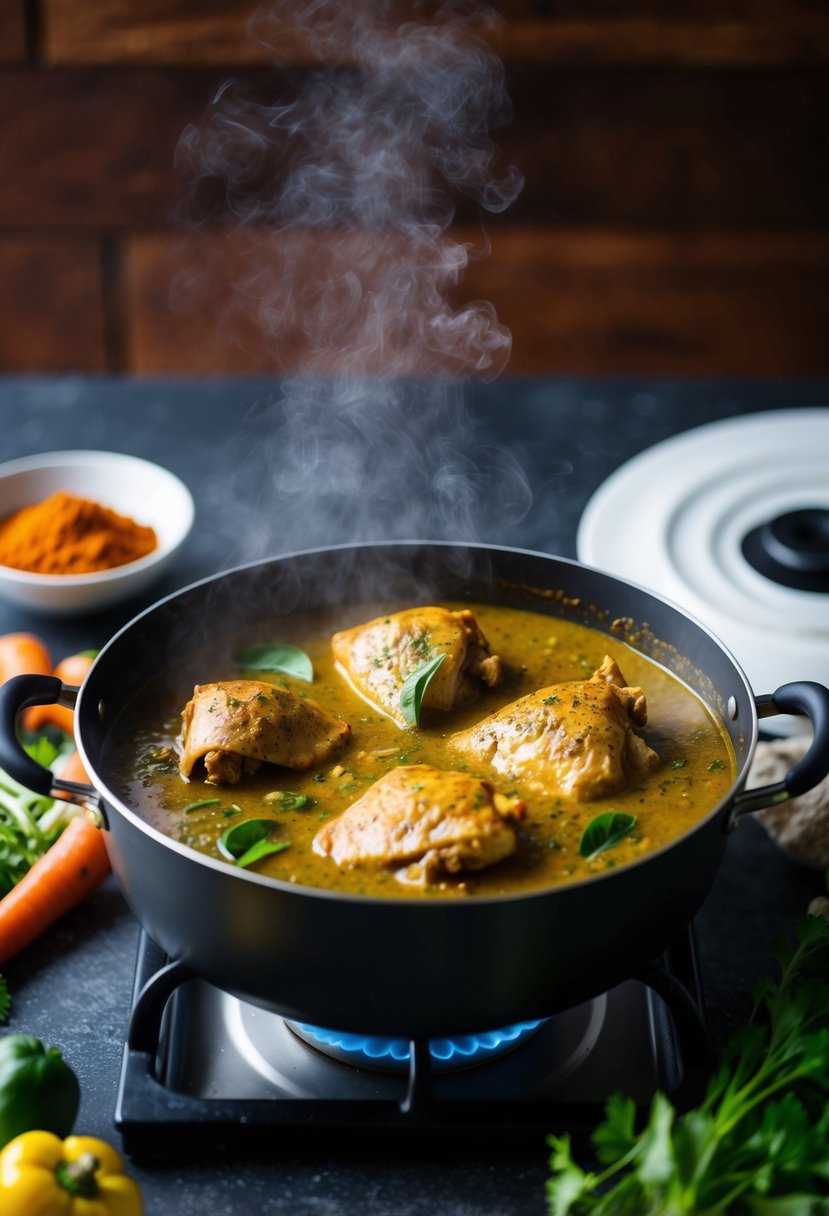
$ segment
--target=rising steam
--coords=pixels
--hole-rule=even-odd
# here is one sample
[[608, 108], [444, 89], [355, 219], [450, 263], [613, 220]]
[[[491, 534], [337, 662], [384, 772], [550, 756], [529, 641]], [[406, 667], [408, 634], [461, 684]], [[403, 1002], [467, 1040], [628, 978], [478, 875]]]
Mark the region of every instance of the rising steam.
[[[333, 541], [426, 537], [459, 540], [485, 539], [529, 510], [529, 489], [516, 459], [481, 442], [463, 405], [462, 380], [497, 376], [508, 360], [512, 340], [488, 302], [452, 304], [469, 258], [487, 253], [483, 232], [473, 248], [450, 232], [459, 195], [486, 211], [502, 211], [523, 185], [516, 169], [498, 170], [499, 151], [488, 133], [511, 117], [501, 62], [478, 33], [491, 12], [482, 5], [442, 4], [424, 18], [424, 5], [408, 5], [408, 21], [391, 0], [279, 0], [258, 12], [251, 27], [279, 69], [261, 82], [226, 81], [199, 122], [182, 133], [176, 160], [186, 186], [183, 214], [191, 224], [231, 219], [233, 253], [238, 272], [226, 322], [239, 310], [254, 317], [292, 378], [282, 383], [283, 398], [255, 422], [258, 454], [266, 425], [269, 432], [258, 523], [236, 532], [246, 538], [234, 555], [239, 560]], [[188, 290], [210, 290], [210, 265], [187, 276]], [[312, 66], [295, 67], [299, 47]]]

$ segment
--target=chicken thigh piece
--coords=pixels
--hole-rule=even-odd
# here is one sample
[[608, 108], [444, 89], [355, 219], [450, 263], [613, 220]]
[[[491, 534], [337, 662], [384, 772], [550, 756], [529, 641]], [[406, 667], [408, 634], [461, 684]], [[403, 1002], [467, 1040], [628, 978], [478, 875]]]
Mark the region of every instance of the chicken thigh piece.
[[401, 867], [398, 877], [414, 883], [431, 881], [437, 874], [483, 869], [514, 853], [517, 846], [516, 823], [523, 815], [524, 803], [495, 792], [489, 783], [462, 773], [418, 765], [396, 767], [372, 785], [364, 795], [318, 832], [312, 844], [317, 853], [330, 856], [337, 865]]
[[547, 687], [513, 702], [471, 728], [454, 734], [449, 743], [464, 755], [489, 762], [500, 773], [529, 781], [539, 792], [569, 796], [579, 801], [589, 801], [617, 793], [626, 787], [637, 772], [658, 765], [659, 757], [633, 729], [647, 722], [646, 698], [640, 687], [628, 687], [615, 661], [608, 656], [588, 680], [575, 680]]
[[187, 779], [199, 759], [204, 761], [208, 783], [237, 785], [244, 772], [254, 772], [263, 762], [303, 771], [328, 760], [350, 735], [350, 726], [313, 701], [281, 688], [260, 681], [237, 680], [195, 686], [192, 698], [183, 710], [179, 771]]
[[334, 635], [331, 642], [334, 657], [357, 691], [402, 726], [407, 725], [400, 706], [401, 690], [406, 680], [418, 666], [442, 654], [446, 656], [436, 671], [425, 692], [422, 705], [425, 710], [447, 711], [470, 700], [485, 686], [491, 687], [500, 683], [502, 676], [500, 657], [490, 654], [488, 643], [470, 610], [453, 611], [439, 607], [417, 607], [379, 618]]

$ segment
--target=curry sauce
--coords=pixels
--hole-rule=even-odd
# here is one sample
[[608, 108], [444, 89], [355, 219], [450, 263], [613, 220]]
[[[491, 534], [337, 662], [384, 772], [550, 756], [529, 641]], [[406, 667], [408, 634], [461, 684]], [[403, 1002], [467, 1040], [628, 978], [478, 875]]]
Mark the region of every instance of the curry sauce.
[[[219, 838], [231, 826], [249, 819], [273, 819], [272, 837], [287, 847], [255, 863], [255, 871], [286, 882], [371, 896], [411, 898], [516, 894], [601, 874], [671, 842], [695, 824], [727, 794], [735, 778], [734, 760], [725, 731], [699, 697], [669, 672], [624, 643], [584, 625], [535, 612], [488, 604], [445, 604], [450, 609], [471, 608], [493, 654], [500, 656], [504, 679], [453, 711], [424, 713], [419, 726], [404, 728], [358, 694], [334, 663], [331, 635], [354, 622], [347, 614], [278, 619], [188, 657], [150, 683], [125, 709], [110, 736], [99, 768], [114, 791], [154, 827], [195, 850], [220, 858]], [[390, 867], [340, 865], [313, 850], [312, 841], [323, 825], [357, 801], [375, 781], [402, 765], [461, 771], [491, 783], [500, 793], [524, 802], [516, 852], [487, 869], [446, 876], [421, 888], [400, 883]], [[494, 771], [489, 762], [460, 754], [449, 738], [534, 691], [567, 681], [588, 679], [609, 654], [631, 685], [640, 685], [647, 699], [647, 723], [637, 732], [659, 758], [653, 767], [634, 772], [625, 790], [591, 800], [539, 793], [534, 783]], [[179, 773], [181, 714], [197, 683], [238, 680], [242, 674], [309, 698], [350, 725], [350, 737], [335, 758], [301, 773], [266, 764], [234, 785], [211, 785], [198, 765], [187, 782]], [[258, 642], [283, 642], [302, 648], [313, 664], [313, 683], [278, 673], [241, 672], [234, 659], [241, 647]], [[611, 846], [588, 857], [578, 851], [587, 824], [606, 811], [635, 816], [635, 825]], [[372, 615], [362, 608], [358, 622]]]

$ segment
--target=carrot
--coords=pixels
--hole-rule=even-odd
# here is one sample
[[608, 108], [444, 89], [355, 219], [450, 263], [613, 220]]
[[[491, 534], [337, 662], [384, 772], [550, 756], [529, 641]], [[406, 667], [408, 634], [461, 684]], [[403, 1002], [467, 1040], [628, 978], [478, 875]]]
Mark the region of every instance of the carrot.
[[[0, 636], [0, 684], [15, 676], [25, 674], [34, 674], [45, 675], [52, 674], [52, 661], [50, 653], [44, 643], [32, 633], [12, 633]], [[24, 712], [22, 720], [26, 729], [38, 729], [29, 716], [34, 712], [30, 709]], [[68, 733], [72, 733], [71, 725]]]
[[28, 731], [37, 732], [41, 730], [48, 724], [55, 726], [72, 737], [74, 733], [74, 711], [66, 706], [53, 703], [45, 705], [36, 705], [24, 710], [21, 719], [23, 727]]
[[64, 658], [56, 665], [52, 674], [61, 680], [65, 684], [78, 686], [82, 683], [96, 657], [97, 651], [84, 651]]
[[[47, 724], [54, 725], [70, 736], [74, 734], [74, 711], [66, 706], [55, 704], [32, 706], [23, 713], [22, 722], [26, 730], [39, 731]], [[81, 685], [95, 657], [94, 652], [83, 652], [65, 657], [59, 662], [51, 673], [66, 685]]]
[[75, 750], [68, 757], [58, 775], [60, 778], [80, 783], [91, 784], [90, 779], [81, 761], [79, 752]]
[[35, 940], [53, 923], [92, 892], [109, 872], [110, 866], [102, 832], [83, 814], [71, 819], [56, 841], [11, 890], [0, 901], [0, 964], [7, 962]]
[[47, 675], [52, 673], [52, 661], [49, 651], [43, 642], [33, 634], [25, 633], [12, 633], [0, 636], [0, 684], [15, 676], [23, 674], [40, 674]]

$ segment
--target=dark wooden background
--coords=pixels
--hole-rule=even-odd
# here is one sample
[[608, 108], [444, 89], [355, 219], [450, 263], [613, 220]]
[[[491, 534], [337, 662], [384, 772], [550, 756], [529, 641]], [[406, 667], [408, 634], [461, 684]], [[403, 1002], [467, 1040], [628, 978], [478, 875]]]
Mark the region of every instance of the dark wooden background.
[[[487, 219], [492, 252], [467, 270], [464, 293], [491, 301], [514, 336], [510, 372], [727, 375], [812, 377], [829, 375], [829, 175], [827, 171], [829, 8], [825, 0], [501, 0], [502, 29], [491, 37], [507, 67], [515, 120], [496, 140], [527, 177], [524, 191], [507, 213]], [[294, 353], [289, 339], [275, 346], [251, 321], [228, 342], [221, 325], [240, 252], [238, 235], [215, 223], [186, 230], [175, 212], [181, 183], [172, 162], [181, 131], [199, 118], [223, 78], [261, 75], [268, 59], [247, 32], [252, 0], [4, 0], [0, 6], [0, 371], [102, 370], [137, 374], [291, 369]], [[195, 262], [219, 266], [212, 287], [182, 307], [173, 300], [177, 274]], [[459, 209], [458, 235], [475, 232], [475, 216]], [[293, 51], [297, 64], [309, 60], [300, 36]]]

